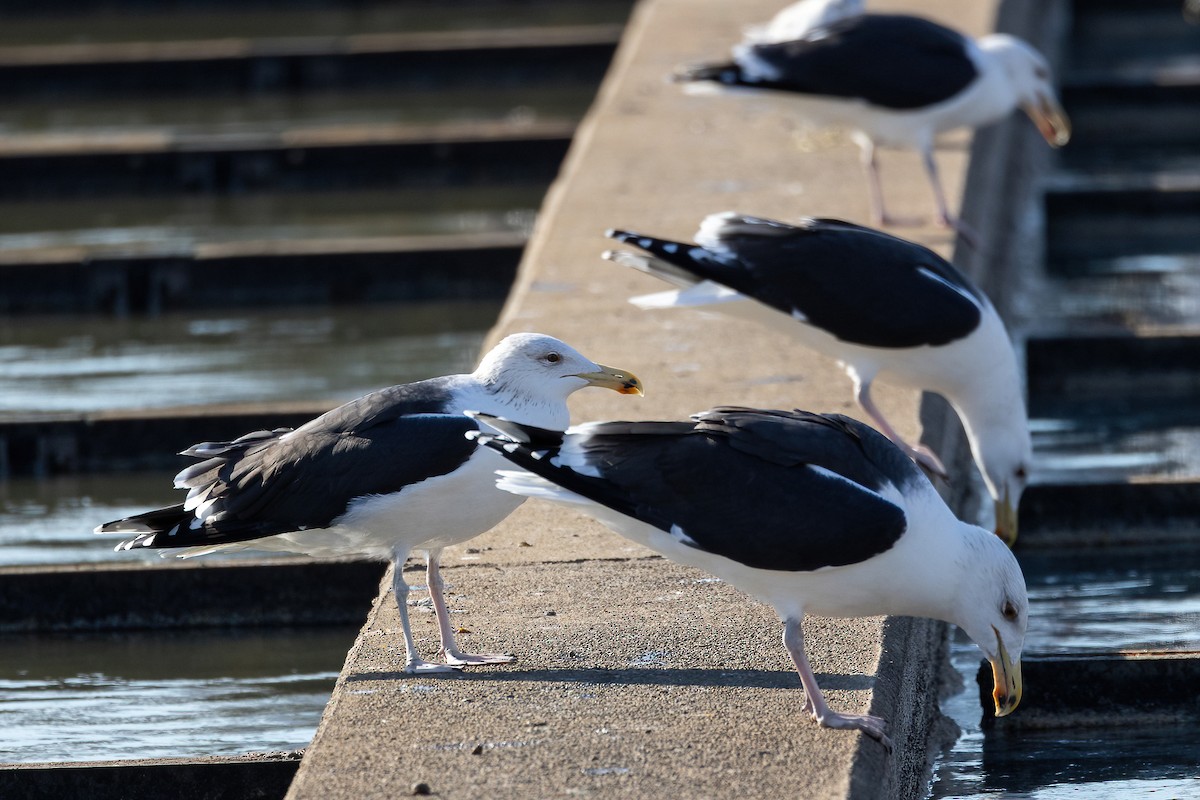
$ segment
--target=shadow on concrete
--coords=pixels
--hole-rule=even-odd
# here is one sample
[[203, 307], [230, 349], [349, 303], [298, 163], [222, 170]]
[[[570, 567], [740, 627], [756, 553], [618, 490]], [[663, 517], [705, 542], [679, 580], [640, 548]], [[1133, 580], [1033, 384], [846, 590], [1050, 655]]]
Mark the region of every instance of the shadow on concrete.
[[[492, 682], [530, 682], [661, 686], [708, 686], [800, 689], [799, 678], [794, 671], [743, 669], [729, 670], [707, 669], [637, 669], [617, 670], [595, 669], [535, 669], [524, 671], [499, 671], [470, 674], [470, 680]], [[867, 691], [874, 686], [874, 677], [866, 675], [839, 675], [817, 674], [818, 682], [823, 690]], [[347, 683], [383, 680], [413, 680], [414, 675], [398, 671], [378, 671], [350, 675], [345, 678]], [[448, 673], [437, 677], [453, 679], [466, 678], [468, 673]]]

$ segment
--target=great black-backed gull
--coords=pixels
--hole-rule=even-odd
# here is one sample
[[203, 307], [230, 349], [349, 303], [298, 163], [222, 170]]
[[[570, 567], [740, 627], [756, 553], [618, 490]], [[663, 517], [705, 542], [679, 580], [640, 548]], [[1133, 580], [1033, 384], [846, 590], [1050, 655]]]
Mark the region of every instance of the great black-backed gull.
[[695, 415], [690, 422], [612, 422], [584, 424], [561, 434], [484, 416], [479, 419], [501, 434], [472, 434], [521, 469], [500, 472], [499, 487], [515, 493], [574, 506], [624, 536], [678, 562], [703, 569], [772, 606], [784, 623], [783, 638], [806, 692], [806, 708], [822, 726], [859, 729], [890, 747], [884, 719], [834, 712], [826, 704], [804, 651], [802, 619], [805, 614], [835, 617], [898, 615], [929, 617], [957, 624], [980, 648], [993, 667], [995, 712], [1000, 717], [1014, 711], [1022, 696], [1020, 660], [1029, 608], [1022, 571], [1011, 551], [989, 531], [957, 520], [919, 469], [902, 452], [869, 426], [844, 416], [725, 407]]
[[797, 115], [818, 124], [848, 128], [860, 146], [869, 181], [872, 219], [876, 225], [903, 222], [887, 214], [879, 178], [875, 147], [886, 146], [920, 150], [932, 186], [940, 223], [957, 226], [942, 189], [933, 153], [935, 136], [960, 127], [977, 127], [995, 122], [1020, 106], [1031, 118], [1048, 143], [1058, 148], [1070, 139], [1070, 124], [1053, 88], [1051, 71], [1045, 58], [1026, 42], [1010, 35], [994, 34], [975, 40], [926, 19], [902, 15], [865, 14], [849, 17], [790, 41], [735, 45], [732, 61], [688, 67], [676, 72], [676, 80], [722, 89], [761, 90], [789, 95]]
[[[545, 428], [562, 429], [569, 425], [568, 395], [590, 385], [641, 395], [641, 384], [632, 373], [596, 364], [556, 338], [526, 332], [507, 337], [491, 350], [472, 374], [440, 377], [379, 390], [332, 410], [298, 428], [253, 432], [232, 442], [197, 444], [182, 453], [203, 460], [176, 475], [175, 487], [189, 490], [184, 503], [101, 525], [95, 532], [136, 534], [116, 548], [186, 548], [184, 556], [245, 547], [322, 556], [358, 556], [393, 560], [393, 586], [404, 634], [407, 672], [439, 672], [463, 665], [512, 661], [512, 656], [462, 653], [457, 647], [444, 598], [439, 565], [442, 548], [469, 540], [497, 525], [519, 505], [522, 499], [494, 488], [494, 471], [505, 462], [468, 442], [463, 434], [478, 427], [463, 411], [478, 408]], [[413, 549], [427, 551], [427, 580], [439, 627], [445, 665], [420, 659], [409, 624], [403, 565]]]
[[941, 394], [952, 404], [964, 425], [971, 451], [995, 505], [996, 533], [1010, 543], [1017, 537], [1017, 507], [1028, 480], [1032, 446], [1016, 358], [1004, 324], [985, 294], [954, 266], [923, 246], [868, 228], [832, 219], [806, 219], [795, 225], [728, 212], [707, 216], [691, 244], [623, 231], [608, 231], [608, 236], [646, 251], [649, 255], [609, 251], [604, 257], [663, 279], [683, 288], [632, 299], [641, 308], [700, 307], [748, 318], [798, 338], [802, 343], [840, 361], [855, 383], [856, 399], [890, 439], [936, 474], [946, 475], [941, 462], [926, 447], [906, 444], [873, 403], [869, 389], [878, 374], [884, 381]]

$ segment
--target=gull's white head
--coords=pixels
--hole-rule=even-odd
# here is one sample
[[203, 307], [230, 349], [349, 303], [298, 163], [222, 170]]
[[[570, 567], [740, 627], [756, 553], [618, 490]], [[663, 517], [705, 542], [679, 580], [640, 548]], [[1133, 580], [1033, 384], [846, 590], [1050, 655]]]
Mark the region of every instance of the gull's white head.
[[985, 485], [994, 502], [995, 510], [995, 534], [1010, 546], [1016, 541], [1018, 529], [1018, 511], [1021, 498], [1028, 484], [1030, 465], [1032, 458], [1032, 444], [1024, 414], [1022, 413], [1020, 423], [989, 434], [986, 442], [971, 441], [971, 446], [981, 470]]
[[964, 545], [960, 575], [947, 620], [960, 627], [979, 648], [990, 663], [993, 669], [995, 716], [1005, 716], [1016, 708], [1022, 697], [1021, 657], [1028, 620], [1028, 602], [1026, 586], [1021, 569], [1014, 555], [1000, 539], [982, 528], [964, 525]]
[[1003, 84], [1012, 95], [1006, 100], [1010, 108], [1019, 107], [1029, 116], [1048, 143], [1053, 147], [1063, 146], [1069, 141], [1071, 133], [1070, 121], [1060, 104], [1052, 83], [1053, 77], [1048, 63], [1041, 53], [1019, 38], [1003, 34], [993, 34], [978, 40], [978, 46], [988, 59], [998, 67], [1003, 78]]
[[642, 394], [642, 383], [632, 372], [602, 365], [590, 360], [565, 343], [551, 336], [535, 333], [516, 333], [505, 338], [484, 356], [473, 376], [493, 392], [527, 397], [539, 403], [565, 402], [566, 398], [575, 391], [590, 386], [612, 389], [623, 394]]

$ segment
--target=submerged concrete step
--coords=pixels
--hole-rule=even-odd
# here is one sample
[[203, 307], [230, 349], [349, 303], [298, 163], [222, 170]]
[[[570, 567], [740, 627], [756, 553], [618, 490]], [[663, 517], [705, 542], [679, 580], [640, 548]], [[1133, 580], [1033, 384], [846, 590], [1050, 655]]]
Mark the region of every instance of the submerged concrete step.
[[296, 772], [302, 752], [281, 752], [277, 753], [256, 753], [243, 756], [44, 764], [40, 763], [0, 765], [0, 796], [28, 800], [57, 800], [70, 797], [86, 797], [90, 800], [124, 800], [128, 798], [185, 797], [191, 800], [266, 800], [283, 797]]
[[1083, 484], [1038, 484], [1031, 486], [1023, 497], [1020, 509], [1020, 547], [1022, 552], [1032, 548], [1079, 547], [1100, 547], [1170, 543], [1200, 544], [1200, 483], [1187, 481], [1171, 482], [1099, 482]]
[[1102, 415], [1116, 416], [1142, 408], [1160, 410], [1173, 405], [1200, 416], [1193, 399], [1200, 393], [1200, 335], [1128, 336], [1069, 336], [1032, 338], [1026, 342], [1026, 361], [1030, 414], [1035, 417], [1055, 416], [1062, 413], [1066, 404], [1079, 417]]
[[1113, 190], [1048, 191], [1045, 197], [1046, 229], [1046, 264], [1051, 272], [1070, 273], [1090, 270], [1095, 262], [1103, 264], [1125, 256], [1193, 256], [1200, 245], [1200, 227], [1195, 223], [1200, 216], [1200, 189], [1195, 185], [1188, 186]]
[[[378, 592], [387, 565], [382, 562], [347, 560], [280, 559], [238, 563], [170, 560], [158, 565], [92, 564], [76, 566], [0, 568], [0, 633], [13, 635], [64, 632], [209, 627], [334, 625], [361, 622]], [[113, 535], [114, 546], [121, 539]]]
[[435, 299], [502, 299], [509, 290], [526, 241], [524, 233], [489, 233], [451, 236], [389, 237], [331, 240], [284, 240], [215, 244], [132, 255], [113, 255], [81, 247], [48, 248], [11, 254], [0, 252], [0, 314], [158, 314], [178, 310], [257, 308], [290, 305], [413, 302]]
[[1026, 347], [1027, 381], [1035, 447], [1034, 480], [1049, 487], [1080, 484], [1192, 482], [1200, 479], [1200, 406], [1194, 401], [1200, 389], [1200, 335], [1131, 336], [1127, 335], [1032, 337]]
[[329, 409], [330, 405], [296, 403], [290, 404], [215, 406], [130, 412], [103, 412], [74, 415], [13, 415], [0, 419], [0, 477], [23, 475], [41, 476], [77, 472], [101, 471], [178, 470], [186, 461], [175, 454], [198, 441], [228, 441], [254, 430], [298, 426]]
[[57, 0], [52, 16], [35, 0], [6, 0], [0, 4], [0, 18], [5, 23], [0, 39], [14, 44], [143, 41], [176, 41], [183, 30], [190, 38], [271, 36], [344, 35], [385, 31], [425, 32], [534, 26], [555, 27], [618, 22], [626, 17], [633, 0], [459, 0], [450, 6], [426, 0], [208, 0], [173, 0], [169, 4], [147, 0]]
[[1054, 656], [1024, 657], [1022, 667], [1025, 690], [1020, 712], [997, 720], [991, 697], [993, 683], [990, 665], [982, 663], [976, 677], [984, 714], [983, 727], [1009, 732], [1050, 728], [1075, 728], [1079, 727], [1193, 724], [1200, 720], [1200, 695], [1193, 690], [1200, 677], [1200, 652], [1140, 652], [1066, 657]]
[[501, 123], [413, 128], [409, 126], [360, 126], [238, 136], [215, 135], [178, 137], [156, 135], [115, 137], [100, 147], [86, 136], [59, 143], [21, 140], [6, 150], [0, 140], [0, 200], [181, 193], [227, 195], [254, 192], [479, 185], [500, 183], [513, 185], [548, 184], [553, 178], [574, 134], [574, 123], [566, 120], [517, 125]]
[[1200, 115], [1195, 112], [1200, 105], [1200, 73], [1195, 82], [1172, 85], [1095, 83], [1087, 84], [1069, 84], [1063, 88], [1063, 104], [1069, 111], [1072, 123], [1071, 145], [1061, 151], [1060, 157], [1064, 166], [1090, 172], [1100, 169], [1120, 169], [1144, 173], [1175, 172], [1200, 160]]
[[265, 39], [234, 38], [188, 41], [63, 44], [0, 47], [0, 97], [14, 98], [47, 95], [69, 97], [186, 92], [198, 94], [275, 91], [304, 91], [388, 86], [393, 87], [574, 83], [595, 85], [603, 75], [622, 31], [620, 24], [567, 27], [421, 33], [383, 33]]
[[1070, 65], [1067, 71], [1068, 80], [1075, 81], [1094, 75], [1123, 74], [1128, 80], [1149, 83], [1167, 83], [1173, 78], [1195, 77], [1200, 66], [1200, 26], [1190, 24], [1182, 12], [1182, 3], [1178, 0], [1141, 0], [1137, 2], [1121, 2], [1114, 0], [1075, 0], [1072, 4], [1072, 29], [1068, 48]]

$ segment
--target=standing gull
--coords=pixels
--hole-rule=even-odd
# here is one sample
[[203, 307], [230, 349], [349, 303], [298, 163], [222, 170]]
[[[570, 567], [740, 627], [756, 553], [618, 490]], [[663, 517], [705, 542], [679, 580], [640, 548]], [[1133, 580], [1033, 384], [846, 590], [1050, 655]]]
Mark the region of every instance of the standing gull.
[[962, 127], [979, 127], [1002, 119], [1019, 106], [1029, 115], [1047, 141], [1054, 147], [1064, 145], [1070, 138], [1069, 122], [1058, 101], [1047, 62], [1030, 44], [1011, 36], [996, 33], [975, 41], [955, 31], [922, 18], [899, 15], [862, 14], [844, 19], [789, 42], [742, 43], [734, 47], [732, 61], [684, 68], [675, 75], [678, 80], [720, 89], [759, 90], [789, 94], [799, 115], [820, 124], [849, 128], [860, 147], [869, 182], [872, 220], [877, 225], [903, 222], [886, 213], [876, 158], [877, 145], [920, 150], [930, 180], [941, 225], [960, 226], [948, 207], [932, 152], [937, 134]]
[[1020, 661], [1027, 621], [1026, 585], [1016, 558], [992, 533], [956, 519], [918, 468], [885, 438], [866, 425], [844, 416], [725, 407], [695, 415], [690, 422], [613, 422], [586, 424], [559, 434], [484, 416], [479, 419], [502, 434], [475, 434], [480, 443], [503, 454], [521, 470], [500, 472], [502, 489], [577, 507], [618, 533], [673, 560], [708, 571], [773, 607], [784, 623], [783, 640], [805, 687], [806, 708], [823, 727], [859, 729], [891, 749], [882, 718], [840, 713], [828, 709], [804, 650], [802, 619], [805, 614], [838, 617], [901, 615], [929, 617], [956, 624], [978, 645], [992, 665], [996, 716], [1013, 712], [1022, 697]]
[[806, 219], [795, 225], [727, 212], [705, 218], [692, 245], [613, 229], [607, 236], [645, 250], [648, 255], [609, 251], [604, 257], [658, 277], [683, 288], [632, 299], [640, 308], [705, 307], [755, 321], [791, 335], [810, 347], [839, 360], [854, 382], [857, 401], [891, 440], [935, 474], [946, 475], [940, 460], [927, 448], [906, 443], [873, 403], [869, 389], [877, 375], [892, 383], [942, 394], [956, 410], [964, 426], [971, 450], [995, 505], [996, 533], [1011, 543], [1017, 536], [1017, 507], [1027, 482], [1032, 445], [1014, 350], [1001, 319], [983, 292], [955, 267], [925, 247], [871, 229], [832, 219]]
[[[494, 470], [504, 462], [467, 441], [464, 434], [478, 427], [463, 411], [478, 408], [541, 427], [561, 430], [569, 424], [568, 395], [590, 385], [641, 395], [641, 384], [633, 374], [594, 363], [561, 341], [545, 335], [525, 333], [508, 336], [490, 351], [473, 373], [435, 378], [376, 391], [328, 412], [298, 428], [253, 432], [231, 442], [197, 444], [181, 454], [204, 459], [175, 476], [175, 487], [189, 490], [184, 503], [101, 525], [95, 532], [136, 534], [116, 548], [185, 548], [184, 556], [248, 547], [321, 556], [358, 556], [393, 560], [393, 586], [405, 639], [407, 672], [443, 672], [462, 665], [511, 662], [512, 656], [462, 653], [457, 647], [445, 602], [439, 563], [442, 548], [467, 541], [497, 525], [519, 505], [522, 499], [494, 489]], [[413, 549], [427, 551], [427, 580], [439, 627], [444, 665], [423, 661], [418, 654], [409, 623], [403, 565]]]

